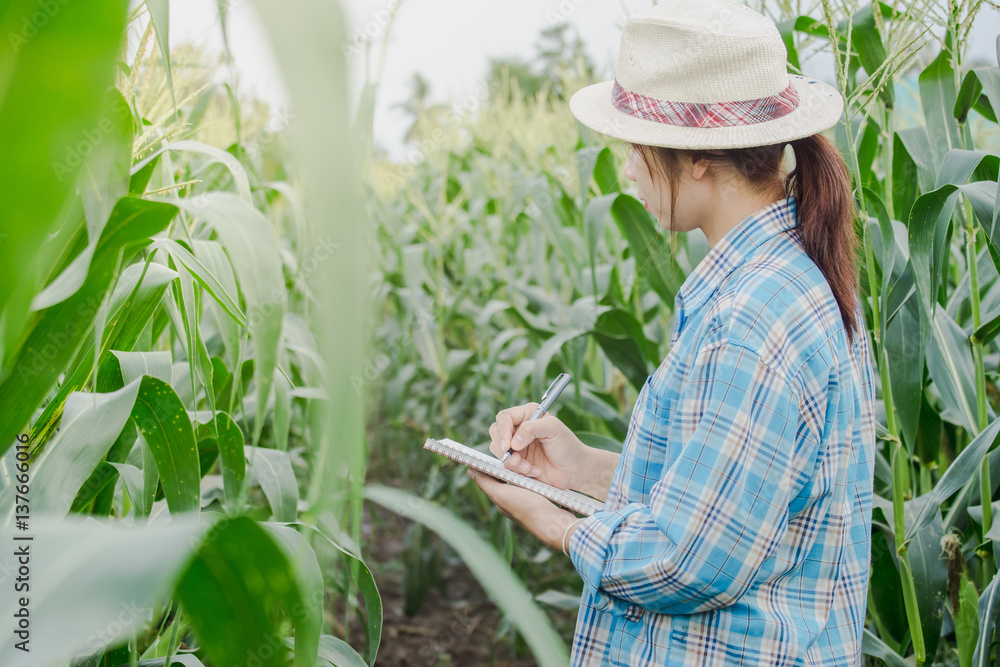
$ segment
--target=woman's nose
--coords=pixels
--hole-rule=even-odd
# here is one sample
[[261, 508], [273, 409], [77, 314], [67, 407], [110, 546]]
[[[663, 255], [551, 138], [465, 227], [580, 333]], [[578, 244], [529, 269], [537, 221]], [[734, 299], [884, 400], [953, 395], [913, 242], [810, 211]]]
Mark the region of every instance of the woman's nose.
[[628, 158], [625, 165], [624, 172], [625, 177], [629, 180], [636, 181], [633, 161], [635, 149], [631, 149], [629, 153]]

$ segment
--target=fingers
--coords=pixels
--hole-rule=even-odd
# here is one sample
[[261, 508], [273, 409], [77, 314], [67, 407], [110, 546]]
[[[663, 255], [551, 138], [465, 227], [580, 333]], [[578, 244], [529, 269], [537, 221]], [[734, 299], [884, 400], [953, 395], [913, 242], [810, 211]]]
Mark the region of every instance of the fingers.
[[514, 433], [510, 443], [510, 448], [516, 452], [522, 450], [536, 440], [544, 439], [552, 436], [555, 432], [555, 427], [558, 422], [557, 419], [548, 413], [532, 421], [527, 421], [520, 424]]
[[501, 410], [497, 413], [496, 420], [489, 430], [492, 439], [490, 447], [491, 452], [500, 459], [510, 447], [511, 440], [517, 427], [530, 418], [540, 404], [533, 402]]
[[538, 477], [541, 473], [541, 468], [532, 464], [520, 454], [514, 451], [504, 464], [505, 468], [529, 477]]

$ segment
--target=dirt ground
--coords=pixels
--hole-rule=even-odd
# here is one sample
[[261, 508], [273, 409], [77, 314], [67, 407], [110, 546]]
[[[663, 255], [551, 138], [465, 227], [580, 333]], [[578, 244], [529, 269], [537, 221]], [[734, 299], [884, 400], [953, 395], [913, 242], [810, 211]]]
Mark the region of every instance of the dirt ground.
[[[502, 616], [465, 565], [458, 563], [447, 568], [447, 598], [436, 588], [431, 588], [420, 612], [411, 618], [404, 614], [403, 576], [402, 560], [403, 539], [410, 522], [380, 507], [375, 507], [378, 520], [373, 525], [365, 511], [362, 551], [375, 578], [383, 603], [383, 623], [382, 638], [376, 662], [377, 667], [466, 666], [524, 667], [537, 665], [529, 650], [521, 657], [514, 655], [513, 642], [506, 640], [493, 647], [496, 631]], [[359, 653], [364, 654], [364, 632], [356, 615], [352, 615], [349, 627], [349, 642]], [[333, 610], [334, 619], [344, 619], [343, 608], [341, 604], [339, 609]]]

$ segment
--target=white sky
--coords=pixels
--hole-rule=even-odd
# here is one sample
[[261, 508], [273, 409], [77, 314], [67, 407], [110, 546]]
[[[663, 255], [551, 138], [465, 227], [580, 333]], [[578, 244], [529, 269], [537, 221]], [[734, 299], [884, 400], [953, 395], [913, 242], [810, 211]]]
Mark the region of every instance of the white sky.
[[[392, 7], [400, 7], [392, 23], [374, 121], [374, 139], [398, 158], [402, 153], [402, 138], [410, 119], [389, 107], [409, 97], [412, 72], [419, 72], [429, 81], [431, 97], [436, 101], [458, 101], [471, 94], [486, 72], [488, 58], [504, 56], [533, 57], [540, 32], [563, 16], [581, 36], [590, 57], [600, 71], [612, 72], [616, 69], [622, 24], [628, 14], [653, 4], [652, 0], [341, 0], [350, 25], [348, 39], [364, 34], [377, 46], [385, 35], [385, 18]], [[251, 2], [234, 1], [228, 20], [230, 44], [242, 92], [269, 100], [277, 110], [287, 105], [287, 98], [265, 34], [258, 21]], [[215, 0], [170, 0], [170, 45], [191, 41], [222, 51], [222, 40]], [[1000, 14], [985, 4], [973, 29], [972, 54], [991, 58], [995, 53], [995, 38], [1000, 29]], [[351, 102], [354, 106], [364, 75], [364, 56], [348, 56], [352, 77]], [[806, 66], [806, 71], [819, 78], [832, 79], [832, 72], [817, 71]], [[372, 48], [373, 69], [377, 68], [380, 48]], [[220, 81], [227, 76], [220, 71]]]

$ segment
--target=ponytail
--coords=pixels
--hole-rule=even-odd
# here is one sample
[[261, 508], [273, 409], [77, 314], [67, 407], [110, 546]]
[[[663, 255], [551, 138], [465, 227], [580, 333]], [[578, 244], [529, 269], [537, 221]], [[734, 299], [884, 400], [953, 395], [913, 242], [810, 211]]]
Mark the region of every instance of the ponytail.
[[795, 167], [788, 175], [785, 186], [796, 198], [798, 226], [806, 253], [815, 262], [826, 278], [837, 301], [848, 339], [852, 344], [860, 326], [856, 316], [857, 294], [857, 261], [859, 246], [853, 223], [855, 212], [848, 171], [843, 159], [833, 144], [821, 134], [815, 134], [790, 142], [795, 158]]

